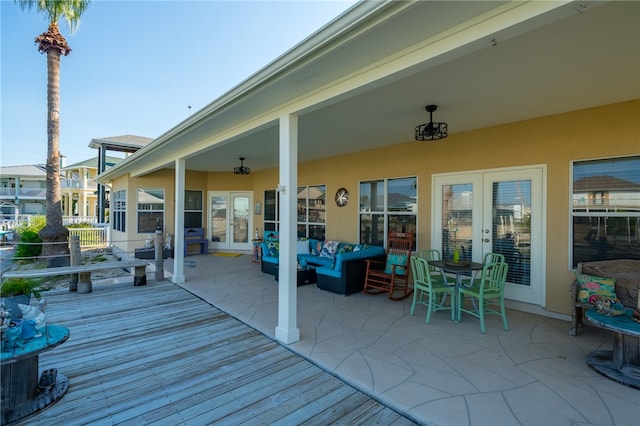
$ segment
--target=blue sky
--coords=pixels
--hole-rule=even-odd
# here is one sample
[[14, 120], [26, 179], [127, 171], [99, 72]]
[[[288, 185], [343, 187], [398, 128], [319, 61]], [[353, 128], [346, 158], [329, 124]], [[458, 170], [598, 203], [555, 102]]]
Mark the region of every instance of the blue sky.
[[[339, 0], [311, 1], [303, 0], [281, 1], [151, 1], [147, 0], [129, 1], [94, 0], [82, 17], [77, 31], [71, 34], [66, 23], [60, 23], [60, 30], [73, 51], [61, 60], [61, 110], [60, 149], [69, 165], [96, 156], [98, 151], [87, 147], [91, 139], [129, 134], [155, 138], [205, 106], [266, 65], [353, 5], [354, 1]], [[46, 31], [49, 22], [35, 10], [23, 11], [11, 0], [0, 0], [1, 79], [0, 166], [46, 163], [46, 121], [46, 56], [39, 53], [34, 42], [35, 37]]]

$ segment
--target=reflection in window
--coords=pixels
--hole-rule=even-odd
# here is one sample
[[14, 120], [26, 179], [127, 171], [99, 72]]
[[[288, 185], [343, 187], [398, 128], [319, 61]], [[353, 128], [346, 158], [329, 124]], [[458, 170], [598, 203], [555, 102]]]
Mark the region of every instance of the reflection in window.
[[626, 258], [631, 259], [640, 259], [640, 157], [619, 158], [578, 162], [573, 163], [572, 220], [572, 266], [576, 267], [578, 262]]
[[472, 231], [473, 209], [473, 186], [470, 182], [461, 184], [444, 185], [442, 191], [442, 222], [443, 226], [442, 239], [442, 255], [443, 259], [453, 259], [455, 248], [458, 248], [460, 259], [467, 260], [471, 260], [472, 256]]
[[[297, 195], [297, 233], [298, 238], [304, 237], [324, 240], [326, 228], [326, 185], [315, 185], [311, 186], [299, 187]], [[265, 204], [264, 209], [264, 231], [270, 231], [279, 230], [279, 204], [278, 193], [274, 190], [269, 190], [264, 193]]]
[[137, 189], [137, 196], [138, 233], [154, 233], [158, 226], [162, 229], [164, 220], [164, 189]]
[[184, 228], [201, 228], [203, 223], [203, 195], [202, 191], [192, 190], [186, 190], [185, 193], [184, 218]]
[[[359, 194], [360, 206], [360, 242], [373, 245], [385, 245], [389, 233], [398, 232], [407, 232], [416, 234], [417, 224], [417, 177], [389, 179], [361, 182]], [[416, 238], [412, 244], [414, 251], [416, 246]]]
[[114, 193], [112, 200], [111, 214], [112, 218], [113, 225], [113, 229], [122, 232], [126, 232], [126, 190], [119, 190]]

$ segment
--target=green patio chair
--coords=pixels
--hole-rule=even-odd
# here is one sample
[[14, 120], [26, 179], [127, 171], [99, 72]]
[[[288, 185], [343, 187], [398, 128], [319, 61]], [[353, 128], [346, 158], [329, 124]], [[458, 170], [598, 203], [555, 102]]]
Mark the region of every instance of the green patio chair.
[[[429, 265], [428, 265], [431, 278], [432, 282], [442, 284], [450, 285], [454, 285], [456, 282], [449, 282], [448, 278], [439, 268]], [[442, 259], [440, 251], [436, 249], [426, 249], [420, 251], [420, 257], [426, 260], [427, 262], [432, 261], [441, 261]]]
[[[455, 302], [454, 295], [455, 287], [439, 282], [433, 281], [432, 276], [429, 270], [429, 265], [425, 259], [421, 257], [411, 257], [411, 264], [414, 281], [414, 289], [413, 300], [410, 312], [410, 315], [414, 315], [416, 304], [422, 304], [427, 306], [427, 313], [425, 322], [429, 325], [430, 321], [431, 313], [441, 310], [451, 310], [451, 320], [455, 320]], [[446, 299], [446, 295], [451, 295], [451, 301], [450, 306], [445, 306]]]
[[[489, 252], [484, 254], [482, 263], [485, 265], [487, 264], [494, 263], [505, 262], [505, 258], [503, 254]], [[476, 277], [474, 276], [467, 278], [461, 279], [461, 285], [467, 287], [471, 286]]]
[[[461, 287], [458, 289], [457, 308], [458, 321], [460, 321], [463, 312], [467, 313], [480, 319], [480, 325], [482, 334], [486, 332], [485, 321], [485, 315], [493, 314], [502, 317], [504, 329], [508, 331], [508, 325], [504, 302], [504, 289], [506, 281], [508, 266], [505, 262], [485, 263], [479, 279], [474, 281], [470, 287]], [[473, 308], [464, 308], [465, 297], [471, 298]]]

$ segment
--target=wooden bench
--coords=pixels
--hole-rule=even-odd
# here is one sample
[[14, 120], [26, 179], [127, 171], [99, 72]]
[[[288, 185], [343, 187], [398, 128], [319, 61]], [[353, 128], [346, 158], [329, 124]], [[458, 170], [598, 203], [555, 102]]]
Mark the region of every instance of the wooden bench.
[[[91, 264], [40, 269], [22, 270], [13, 270], [2, 273], [2, 278], [35, 278], [75, 274], [79, 275], [77, 286], [78, 293], [88, 293], [92, 291], [92, 284], [90, 276], [91, 272], [112, 269], [135, 268], [134, 279], [134, 286], [141, 286], [146, 284], [146, 271], [147, 261], [137, 260], [106, 262]], [[72, 285], [69, 289], [73, 290]]]
[[184, 256], [187, 256], [188, 252], [188, 246], [192, 244], [200, 244], [200, 254], [208, 254], [208, 241], [205, 237], [204, 228], [185, 228], [184, 233]]
[[[617, 297], [624, 306], [628, 308], [634, 308], [637, 306], [639, 286], [640, 268], [640, 260], [624, 259], [617, 259], [615, 260], [584, 262], [578, 263], [577, 268], [577, 273], [601, 277], [616, 279], [615, 290]], [[577, 301], [578, 292], [577, 283], [574, 279], [570, 286], [571, 308], [571, 323], [569, 335], [573, 336], [577, 336], [577, 329], [583, 326], [584, 311], [594, 306], [588, 303], [581, 303]]]

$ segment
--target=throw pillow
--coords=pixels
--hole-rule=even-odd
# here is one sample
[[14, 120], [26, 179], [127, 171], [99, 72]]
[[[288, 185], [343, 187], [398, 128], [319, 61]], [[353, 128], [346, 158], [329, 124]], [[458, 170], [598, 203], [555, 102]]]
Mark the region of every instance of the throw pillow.
[[349, 244], [345, 244], [338, 249], [338, 253], [346, 253], [353, 252], [355, 247]]
[[398, 254], [388, 254], [384, 272], [387, 274], [393, 274], [393, 265], [399, 265], [395, 269], [396, 274], [401, 275], [406, 275], [406, 270], [405, 265], [407, 261], [407, 256]]
[[309, 242], [307, 240], [303, 240], [301, 241], [297, 241], [297, 254], [310, 254], [309, 246]]
[[268, 243], [267, 241], [268, 256], [271, 257], [278, 257], [279, 255], [279, 242], [277, 241], [269, 241]]
[[323, 243], [322, 250], [321, 249], [320, 257], [324, 257], [332, 259], [335, 257], [336, 251], [339, 244], [339, 241], [328, 240]]
[[277, 231], [266, 231], [265, 234], [265, 240], [268, 241], [278, 241], [279, 239], [279, 232]]
[[319, 257], [322, 250], [322, 245], [323, 245], [322, 241], [319, 241], [314, 239], [310, 241], [311, 254]]
[[576, 274], [576, 277], [578, 289], [577, 301], [580, 303], [589, 303], [590, 297], [594, 295], [599, 296], [607, 300], [614, 299], [616, 298], [615, 287], [615, 278], [610, 278], [598, 277], [585, 274]]

